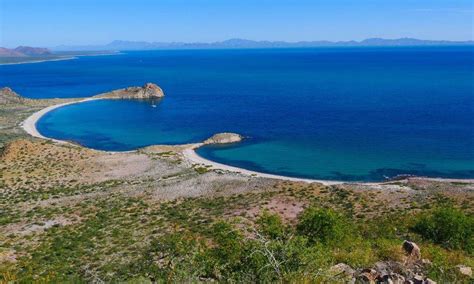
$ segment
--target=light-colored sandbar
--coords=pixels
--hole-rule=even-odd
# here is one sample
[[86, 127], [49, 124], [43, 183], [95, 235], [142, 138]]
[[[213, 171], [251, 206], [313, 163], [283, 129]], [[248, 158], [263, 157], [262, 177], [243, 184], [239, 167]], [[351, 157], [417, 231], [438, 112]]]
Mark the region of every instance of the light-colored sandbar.
[[50, 59], [39, 60], [25, 61], [20, 62], [4, 63], [0, 63], [0, 65], [13, 65], [26, 64], [30, 64], [46, 62], [60, 61], [71, 60], [73, 60], [79, 58], [74, 56], [72, 57], [66, 57]]
[[191, 146], [183, 151], [183, 155], [190, 161], [197, 164], [201, 164], [213, 167], [213, 168], [233, 172], [235, 172], [247, 175], [259, 177], [284, 180], [311, 183], [315, 182], [327, 185], [341, 184], [345, 182], [337, 181], [333, 181], [319, 180], [299, 178], [276, 175], [258, 172], [244, 169], [223, 164], [208, 160], [198, 155], [194, 150], [204, 145], [203, 143], [198, 143]]
[[34, 113], [25, 120], [20, 126], [29, 134], [34, 137], [50, 140], [61, 143], [66, 143], [66, 141], [59, 140], [43, 136], [44, 135], [40, 134], [36, 127], [36, 124], [42, 116], [51, 111], [58, 108], [68, 105], [89, 101], [101, 99], [102, 98], [87, 98], [81, 100], [63, 103], [58, 104], [47, 107], [39, 111]]
[[[204, 145], [204, 143], [187, 144], [187, 147], [182, 151], [184, 157], [190, 162], [196, 164], [200, 164], [210, 166], [215, 169], [238, 173], [255, 177], [269, 178], [274, 179], [312, 183], [314, 182], [326, 185], [342, 184], [348, 182], [338, 181], [319, 180], [311, 179], [299, 178], [276, 175], [258, 172], [244, 169], [223, 164], [208, 160], [198, 155], [194, 150]], [[36, 124], [41, 117], [47, 113], [55, 109], [68, 105], [90, 101], [104, 99], [97, 97], [93, 97], [75, 101], [53, 105], [34, 113], [25, 120], [21, 125], [25, 132], [35, 137], [49, 140], [60, 143], [68, 143], [67, 141], [59, 140], [43, 136], [37, 131]], [[448, 179], [438, 178], [416, 177], [411, 177], [414, 179], [421, 179], [437, 181], [466, 182], [474, 182], [474, 179]], [[391, 181], [385, 182], [378, 182], [362, 183], [368, 185], [380, 185]], [[111, 150], [106, 152], [114, 153]]]
[[[115, 55], [119, 55], [124, 53], [118, 52], [113, 52], [111, 53], [107, 53], [87, 54], [81, 54], [70, 56], [66, 56], [57, 58], [49, 59], [43, 59], [37, 60], [25, 61], [6, 63], [0, 63], [0, 67], [2, 65], [10, 65], [29, 64], [58, 61], [73, 60], [77, 59], [80, 57], [104, 56]], [[24, 58], [28, 60], [28, 57]]]
[[[250, 176], [268, 178], [292, 181], [298, 181], [311, 183], [316, 182], [327, 185], [344, 183], [339, 181], [332, 181], [316, 180], [300, 178], [289, 177], [277, 175], [262, 173], [248, 170], [219, 163], [208, 160], [198, 155], [194, 150], [205, 144], [201, 143], [197, 143], [195, 144], [190, 144], [183, 152], [184, 157], [192, 163], [206, 165], [218, 169], [226, 171], [235, 172]], [[47, 107], [39, 111], [34, 113], [25, 120], [20, 126], [29, 134], [34, 137], [53, 141], [59, 143], [68, 143], [67, 141], [59, 140], [44, 136], [37, 130], [36, 125], [40, 118], [47, 113], [55, 109], [68, 105], [101, 99], [103, 98], [92, 97], [76, 101], [58, 104]]]

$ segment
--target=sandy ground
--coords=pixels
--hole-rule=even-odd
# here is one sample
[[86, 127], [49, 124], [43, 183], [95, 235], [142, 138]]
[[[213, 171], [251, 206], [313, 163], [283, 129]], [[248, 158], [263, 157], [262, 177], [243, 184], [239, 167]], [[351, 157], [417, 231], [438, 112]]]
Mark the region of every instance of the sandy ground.
[[[84, 56], [100, 56], [117, 55], [122, 54], [121, 52], [117, 52], [115, 53], [106, 53], [100, 54], [102, 53], [94, 54], [81, 54], [70, 56], [66, 56], [58, 58], [50, 59], [38, 60], [26, 61], [7, 63], [0, 63], [0, 65], [13, 65], [26, 64], [30, 64], [46, 62], [61, 61], [70, 60], [74, 60]], [[27, 60], [28, 58], [29, 57], [24, 58]]]
[[43, 109], [39, 111], [34, 113], [25, 120], [21, 125], [22, 128], [29, 134], [34, 137], [50, 140], [60, 143], [66, 143], [65, 141], [59, 140], [54, 139], [46, 137], [40, 134], [36, 128], [36, 124], [42, 116], [49, 112], [53, 110], [64, 106], [78, 103], [101, 99], [99, 98], [87, 98], [82, 100], [71, 102], [62, 103], [50, 106]]
[[[292, 181], [305, 182], [310, 183], [315, 182], [327, 185], [340, 184], [344, 182], [336, 181], [329, 181], [298, 178], [262, 173], [231, 166], [211, 161], [203, 158], [196, 153], [194, 150], [203, 145], [203, 143], [195, 143], [197, 144], [179, 145], [176, 146], [184, 146], [182, 152], [185, 159], [194, 164], [200, 164], [221, 170], [239, 173], [245, 175], [249, 175], [254, 177], [258, 177]], [[68, 142], [47, 137], [40, 134], [36, 127], [36, 124], [43, 115], [53, 110], [67, 105], [101, 99], [93, 97], [73, 102], [62, 103], [47, 107], [33, 114], [24, 121], [21, 126], [27, 133], [35, 137], [49, 140], [60, 143], [68, 143]]]
[[[202, 165], [216, 169], [238, 173], [243, 175], [273, 179], [300, 182], [312, 183], [314, 182], [329, 185], [343, 184], [346, 182], [338, 181], [333, 181], [299, 178], [263, 173], [244, 169], [223, 164], [208, 160], [198, 155], [195, 151], [198, 148], [204, 145], [203, 143], [192, 144], [169, 146], [162, 146], [168, 148], [172, 148], [181, 152], [183, 156], [189, 163]], [[47, 113], [53, 110], [67, 105], [101, 99], [97, 97], [93, 97], [71, 102], [62, 103], [47, 107], [39, 111], [34, 113], [25, 120], [20, 126], [29, 134], [38, 138], [50, 140], [59, 143], [68, 143], [68, 142], [47, 137], [41, 135], [36, 128], [36, 124], [41, 117]], [[424, 178], [420, 178], [423, 179], [435, 181], [464, 182], [473, 182], [473, 179], [466, 180], [458, 179]], [[367, 185], [382, 185], [383, 183], [363, 183]], [[152, 146], [153, 147], [161, 147], [160, 145]], [[116, 152], [108, 152], [112, 154]]]
[[0, 65], [13, 65], [26, 64], [30, 64], [46, 62], [53, 61], [58, 61], [73, 60], [79, 58], [77, 57], [65, 57], [63, 58], [48, 59], [42, 60], [24, 61], [20, 62], [8, 63], [0, 63]]
[[344, 182], [336, 181], [330, 181], [309, 179], [289, 177], [285, 176], [269, 174], [253, 171], [231, 166], [219, 163], [205, 159], [197, 154], [194, 150], [205, 144], [202, 143], [197, 143], [189, 147], [182, 152], [185, 158], [193, 163], [206, 165], [207, 166], [211, 166], [212, 168], [227, 171], [240, 173], [245, 175], [249, 175], [257, 177], [269, 178], [274, 179], [284, 180], [310, 183], [315, 182], [327, 185], [341, 184]]

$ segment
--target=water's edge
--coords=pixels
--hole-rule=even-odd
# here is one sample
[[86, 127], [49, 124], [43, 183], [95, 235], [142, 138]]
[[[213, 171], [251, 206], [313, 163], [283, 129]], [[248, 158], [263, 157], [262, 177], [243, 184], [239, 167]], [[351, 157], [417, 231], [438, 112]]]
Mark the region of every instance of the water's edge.
[[[242, 168], [235, 167], [212, 161], [204, 158], [196, 153], [196, 149], [204, 145], [203, 143], [194, 143], [192, 144], [177, 144], [173, 146], [185, 146], [185, 149], [182, 153], [185, 158], [189, 161], [196, 164], [202, 164], [213, 167], [213, 168], [247, 175], [257, 177], [304, 182], [311, 183], [315, 182], [327, 185], [341, 184], [345, 181], [335, 181], [311, 179], [300, 178], [283, 176], [253, 171]], [[76, 104], [91, 101], [105, 99], [98, 97], [89, 98], [62, 103], [50, 106], [36, 112], [31, 115], [21, 123], [22, 129], [30, 135], [37, 138], [48, 140], [58, 143], [67, 144], [71, 142], [48, 137], [41, 134], [36, 127], [37, 122], [46, 114], [51, 111], [68, 105]], [[98, 151], [110, 153], [117, 153], [117, 151], [109, 151], [93, 149], [94, 151]], [[126, 152], [134, 152], [140, 149], [136, 149], [131, 151], [121, 151], [121, 153]]]
[[[199, 155], [195, 150], [204, 145], [203, 143], [194, 143], [190, 144], [176, 144], [173, 146], [184, 146], [183, 155], [189, 162], [196, 164], [201, 164], [225, 171], [234, 172], [250, 176], [300, 182], [313, 183], [320, 183], [326, 185], [344, 184], [345, 183], [358, 184], [375, 185], [384, 184], [394, 181], [368, 182], [354, 182], [327, 180], [323, 180], [303, 178], [285, 176], [266, 173], [249, 170], [243, 168], [232, 166], [209, 160]], [[76, 104], [91, 101], [105, 99], [98, 97], [89, 97], [91, 98], [79, 99], [73, 99], [73, 101], [58, 104], [47, 107], [36, 112], [31, 115], [21, 123], [21, 126], [24, 131], [30, 135], [37, 138], [48, 140], [58, 143], [67, 144], [71, 142], [48, 137], [41, 134], [36, 127], [37, 122], [46, 114], [51, 111], [68, 105]], [[427, 180], [452, 181], [457, 181], [474, 182], [474, 179], [459, 179], [439, 178], [417, 177], [413, 176], [412, 178], [419, 178]], [[112, 153], [119, 153], [116, 151], [109, 151], [93, 149], [91, 150]], [[129, 151], [120, 151], [121, 153], [126, 152], [136, 152], [141, 148]], [[81, 145], [80, 145], [80, 147], [86, 147]]]

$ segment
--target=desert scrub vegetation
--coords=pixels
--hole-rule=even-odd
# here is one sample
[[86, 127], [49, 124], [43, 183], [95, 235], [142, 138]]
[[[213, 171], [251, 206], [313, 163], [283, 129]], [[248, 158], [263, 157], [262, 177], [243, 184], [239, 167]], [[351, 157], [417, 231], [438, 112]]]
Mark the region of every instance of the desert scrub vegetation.
[[473, 255], [474, 253], [474, 217], [467, 215], [462, 211], [451, 206], [442, 206], [421, 215], [413, 227], [413, 230], [419, 234], [425, 239], [440, 245], [445, 248], [450, 249], [462, 249]]
[[199, 174], [204, 174], [210, 171], [212, 167], [213, 166], [205, 165], [204, 166], [198, 165], [193, 165], [193, 169]]
[[[427, 239], [416, 226], [423, 218], [435, 218], [437, 211], [430, 209], [413, 214], [382, 215], [376, 218], [361, 220], [340, 209], [335, 209], [315, 203], [308, 205], [293, 223], [283, 219], [280, 214], [264, 209], [254, 218], [227, 215], [228, 211], [256, 202], [276, 197], [271, 193], [252, 194], [217, 198], [186, 198], [157, 204], [144, 199], [113, 195], [106, 199], [86, 201], [70, 209], [70, 213], [80, 211], [83, 222], [67, 226], [53, 226], [39, 236], [36, 245], [16, 243], [15, 247], [20, 253], [16, 265], [2, 268], [3, 278], [12, 277], [24, 282], [39, 281], [55, 281], [88, 282], [92, 281], [123, 282], [215, 281], [224, 282], [321, 282], [334, 280], [329, 268], [336, 263], [345, 263], [356, 269], [368, 268], [378, 261], [403, 261], [405, 256], [401, 248], [402, 240], [408, 238], [416, 241], [432, 264], [426, 273], [437, 281], [469, 281], [456, 275], [455, 266], [461, 264], [473, 266], [472, 252], [459, 248], [448, 248], [439, 244], [437, 240]], [[466, 233], [472, 238], [472, 230]]]

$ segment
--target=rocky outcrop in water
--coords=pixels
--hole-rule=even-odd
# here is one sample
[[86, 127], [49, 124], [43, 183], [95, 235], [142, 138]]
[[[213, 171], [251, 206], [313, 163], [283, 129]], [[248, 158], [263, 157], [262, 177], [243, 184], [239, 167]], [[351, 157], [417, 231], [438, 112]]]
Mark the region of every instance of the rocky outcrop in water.
[[9, 87], [5, 87], [0, 89], [0, 105], [3, 104], [16, 104], [25, 102], [25, 99], [19, 95], [10, 88]]
[[161, 88], [155, 84], [151, 83], [148, 83], [141, 87], [130, 87], [122, 89], [115, 90], [104, 94], [96, 95], [100, 98], [121, 99], [156, 99], [164, 97], [164, 94]]
[[205, 144], [225, 144], [234, 143], [242, 141], [243, 137], [241, 135], [234, 133], [220, 133], [214, 135], [208, 139], [203, 142]]

